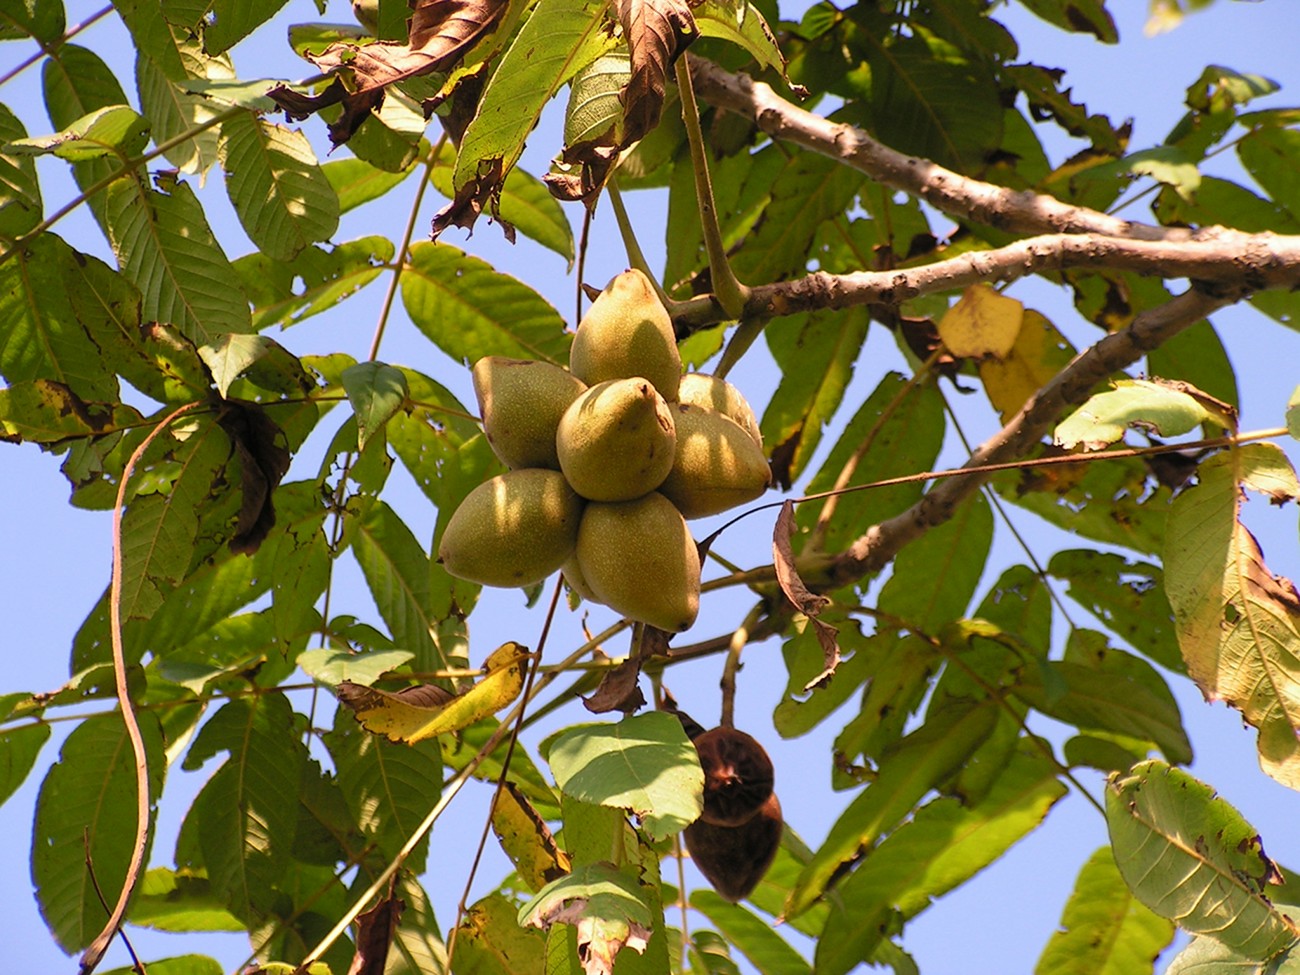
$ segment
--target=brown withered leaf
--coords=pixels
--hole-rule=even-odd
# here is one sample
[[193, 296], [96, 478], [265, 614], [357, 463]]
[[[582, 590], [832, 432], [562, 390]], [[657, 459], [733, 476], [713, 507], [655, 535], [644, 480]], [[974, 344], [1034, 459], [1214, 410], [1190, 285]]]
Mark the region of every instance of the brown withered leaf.
[[406, 902], [391, 894], [370, 910], [359, 915], [357, 919], [358, 928], [355, 941], [356, 948], [354, 956], [347, 975], [383, 975], [387, 963], [389, 948]]
[[623, 93], [625, 127], [623, 141], [625, 146], [641, 139], [658, 124], [663, 104], [668, 76], [676, 60], [700, 34], [686, 0], [617, 0], [617, 11], [631, 55], [631, 76]]
[[806, 691], [825, 685], [831, 678], [841, 660], [836, 628], [816, 618], [831, 601], [827, 596], [810, 592], [797, 571], [791, 540], [795, 527], [793, 502], [787, 500], [783, 505], [776, 521], [773, 538], [774, 567], [778, 582], [783, 592], [793, 605], [806, 616], [813, 627], [824, 654], [824, 670], [805, 686]]
[[330, 106], [340, 103], [342, 111], [338, 119], [328, 125], [327, 129], [332, 145], [336, 147], [347, 142], [362, 124], [383, 102], [384, 92], [382, 88], [353, 93], [348, 91], [337, 76], [319, 95], [312, 95], [295, 91], [283, 84], [272, 89], [266, 94], [285, 112], [287, 119], [299, 120]]
[[342, 42], [331, 45], [318, 55], [308, 58], [324, 72], [348, 69], [354, 80], [352, 89], [355, 94], [382, 88], [396, 81], [446, 70], [454, 65], [473, 44], [493, 27], [507, 6], [506, 0], [417, 0], [414, 6], [407, 43], [381, 41], [361, 45]]
[[216, 417], [218, 423], [232, 442], [240, 467], [242, 499], [235, 533], [228, 542], [232, 552], [251, 555], [255, 553], [275, 523], [273, 492], [287, 472], [291, 458], [281, 430], [260, 405], [251, 402], [227, 399], [223, 401]]
[[434, 215], [430, 236], [435, 240], [451, 225], [471, 231], [478, 217], [486, 207], [491, 215], [501, 226], [503, 233], [512, 244], [515, 240], [515, 228], [509, 223], [501, 219], [499, 212], [500, 193], [504, 183], [501, 157], [483, 161], [479, 172], [458, 191], [454, 199]]

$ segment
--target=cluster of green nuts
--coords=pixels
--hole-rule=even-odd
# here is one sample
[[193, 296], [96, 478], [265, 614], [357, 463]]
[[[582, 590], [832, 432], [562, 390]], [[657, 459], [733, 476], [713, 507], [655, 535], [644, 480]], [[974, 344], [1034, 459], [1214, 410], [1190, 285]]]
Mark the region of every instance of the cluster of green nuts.
[[485, 357], [473, 364], [473, 379], [486, 435], [495, 453], [510, 470], [471, 491], [449, 520], [438, 553], [451, 574], [487, 585], [510, 587], [535, 584], [561, 568], [569, 586], [585, 599], [604, 604], [627, 617], [675, 633], [693, 624], [699, 605], [700, 565], [697, 547], [684, 521], [718, 513], [762, 495], [771, 479], [754, 414], [735, 387], [721, 379], [696, 373], [684, 375], [670, 318], [644, 274], [633, 269], [616, 276], [583, 317], [572, 344], [569, 370], [543, 361]]

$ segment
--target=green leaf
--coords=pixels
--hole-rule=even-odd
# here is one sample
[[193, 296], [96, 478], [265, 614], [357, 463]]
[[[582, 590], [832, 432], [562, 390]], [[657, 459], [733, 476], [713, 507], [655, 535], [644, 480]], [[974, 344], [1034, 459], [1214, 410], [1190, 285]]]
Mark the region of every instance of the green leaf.
[[993, 483], [1003, 499], [1021, 506], [1037, 514], [1048, 522], [1080, 536], [1150, 554], [1160, 554], [1164, 545], [1165, 523], [1172, 491], [1167, 487], [1156, 484], [1145, 461], [1140, 458], [1114, 458], [1102, 463], [1085, 464], [1084, 471], [1045, 476], [1029, 470], [994, 478]]
[[1036, 710], [1081, 729], [1103, 731], [1154, 742], [1171, 762], [1190, 763], [1192, 752], [1176, 702], [1163, 680], [1151, 665], [1120, 650], [1105, 647], [1103, 642], [1098, 654], [1099, 659], [1086, 665], [1069, 660], [1041, 662], [1036, 669], [1025, 668], [1011, 691]]
[[[15, 238], [33, 229], [41, 220], [43, 211], [41, 193], [34, 160], [26, 156], [5, 152], [0, 157], [0, 236]], [[0, 105], [0, 146], [25, 138], [28, 134], [22, 122], [6, 106]]]
[[194, 192], [183, 182], [173, 183], [169, 193], [152, 190], [133, 176], [114, 182], [107, 191], [106, 211], [115, 254], [128, 277], [141, 289], [143, 318], [172, 324], [196, 345], [213, 344], [223, 333], [252, 331], [247, 300], [238, 286], [235, 274], [210, 229]]
[[1111, 44], [1118, 43], [1119, 35], [1114, 21], [1105, 8], [1105, 0], [1023, 0], [1024, 6], [1042, 19], [1064, 30], [1093, 34], [1101, 42]]
[[492, 892], [469, 907], [459, 925], [456, 934], [456, 971], [462, 975], [536, 975], [545, 971], [546, 938], [533, 929], [520, 926], [517, 919], [518, 909], [515, 903], [499, 892]]
[[1292, 129], [1273, 126], [1254, 127], [1237, 145], [1238, 156], [1246, 170], [1269, 195], [1274, 202], [1286, 208], [1293, 216], [1300, 217], [1300, 164], [1296, 157], [1300, 150], [1300, 133]]
[[1106, 790], [1107, 819], [1116, 861], [1127, 885], [1148, 908], [1193, 933], [1209, 935], [1248, 957], [1264, 960], [1297, 942], [1297, 925], [1268, 900], [1266, 886], [1281, 881], [1276, 866], [1264, 855], [1256, 830], [1209, 787], [1179, 769], [1153, 761], [1136, 765], [1129, 775], [1112, 779]]
[[402, 277], [401, 290], [404, 305], [417, 329], [451, 357], [468, 364], [487, 354], [543, 360], [558, 364], [567, 364], [571, 336], [565, 332], [564, 323], [558, 312], [538, 293], [515, 278], [494, 270], [490, 265], [451, 246], [426, 242], [412, 245], [408, 266]]
[[22, 784], [31, 770], [44, 744], [50, 735], [50, 725], [42, 722], [18, 726], [0, 732], [0, 802], [7, 800]]
[[0, 7], [4, 14], [0, 18], [0, 40], [31, 38], [51, 45], [62, 38], [66, 27], [64, 8], [61, 0], [6, 0]]
[[881, 761], [876, 779], [858, 794], [833, 825], [826, 839], [802, 872], [785, 905], [784, 915], [795, 916], [808, 909], [822, 896], [843, 867], [904, 819], [924, 796], [956, 772], [997, 723], [997, 709], [986, 703], [972, 706], [967, 702], [954, 703], [950, 708], [930, 716], [926, 723], [901, 740]]
[[[89, 400], [116, 401], [119, 386], [106, 358], [86, 331], [92, 328], [94, 337], [108, 339], [114, 330], [111, 306], [95, 307], [92, 295], [109, 294], [120, 280], [99, 261], [76, 252], [54, 234], [44, 234], [15, 251], [13, 258], [0, 267], [0, 372], [10, 384], [45, 378], [67, 386], [76, 396]], [[128, 306], [121, 311], [128, 322], [133, 316], [129, 297], [120, 293], [109, 300], [125, 300]], [[114, 348], [114, 342], [105, 341], [105, 347]]]
[[1258, 747], [1261, 765], [1267, 773], [1292, 788], [1300, 788], [1300, 748], [1295, 735], [1300, 726], [1300, 708], [1287, 689], [1300, 679], [1300, 600], [1289, 580], [1275, 578], [1265, 564], [1257, 542], [1239, 521], [1240, 484], [1260, 484], [1276, 499], [1294, 496], [1294, 473], [1276, 445], [1255, 443], [1210, 458], [1199, 466], [1197, 486], [1181, 493], [1172, 506], [1165, 561], [1165, 589], [1174, 613], [1180, 644], [1189, 673], [1205, 695], [1239, 709], [1248, 723], [1259, 729]]
[[548, 759], [560, 790], [580, 801], [629, 810], [640, 819], [648, 835], [658, 840], [678, 832], [697, 819], [702, 809], [703, 779], [698, 756], [675, 716], [657, 712], [627, 717], [615, 724], [578, 727], [554, 740]]
[[[220, 975], [223, 971], [221, 963], [211, 957], [191, 954], [174, 957], [148, 961], [147, 970], [154, 975]], [[139, 971], [139, 967], [133, 965], [108, 971], [103, 975], [134, 975]]]
[[1224, 403], [1239, 406], [1239, 397], [1234, 370], [1214, 327], [1208, 320], [1202, 320], [1173, 336], [1147, 355], [1147, 366], [1150, 374], [1164, 379], [1184, 382]]
[[787, 317], [771, 323], [763, 330], [768, 347], [781, 371], [781, 378], [762, 416], [761, 430], [766, 444], [784, 484], [797, 480], [815, 453], [824, 428], [838, 411], [854, 371], [854, 364], [867, 337], [869, 315], [859, 309]]
[[410, 662], [415, 655], [407, 651], [395, 650], [355, 653], [348, 651], [319, 648], [302, 652], [296, 659], [297, 664], [311, 678], [330, 687], [335, 687], [344, 680], [369, 687], [385, 674]]
[[1146, 968], [1171, 941], [1175, 926], [1136, 901], [1121, 876], [1111, 849], [1104, 847], [1094, 853], [1081, 869], [1057, 930], [1050, 939], [1035, 967], [1035, 975], [1120, 975]]
[[[33, 834], [32, 874], [41, 913], [59, 945], [69, 952], [85, 947], [99, 932], [107, 918], [85, 864], [88, 855], [94, 867], [95, 879], [106, 901], [115, 902], [122, 888], [135, 841], [137, 800], [134, 756], [124, 723], [116, 713], [86, 718], [70, 734], [40, 787]], [[151, 801], [160, 793], [165, 765], [157, 720], [147, 711], [138, 715], [149, 764]]]
[[[574, 872], [550, 883], [518, 911], [519, 925], [548, 928], [554, 924], [567, 924], [577, 927], [580, 945], [584, 940], [592, 944], [588, 951], [607, 952], [606, 957], [611, 960], [626, 942], [631, 948], [635, 939], [640, 939], [639, 953], [644, 952], [653, 921], [652, 911], [639, 884], [610, 863], [598, 862], [575, 868]], [[605, 942], [614, 943], [611, 951]]]
[[397, 172], [391, 172], [378, 168], [359, 158], [349, 157], [324, 163], [320, 168], [335, 191], [339, 204], [339, 213], [346, 213], [366, 203], [384, 196], [407, 178], [414, 169], [414, 163]]
[[1109, 630], [1158, 663], [1175, 672], [1185, 672], [1185, 667], [1178, 646], [1172, 611], [1165, 593], [1162, 568], [1147, 562], [1130, 560], [1120, 555], [1088, 549], [1070, 549], [1056, 553], [1048, 565], [1048, 573], [1067, 582], [1067, 594], [1101, 621]]
[[164, 465], [157, 480], [142, 479], [135, 487], [135, 497], [129, 502], [122, 529], [122, 619], [150, 618], [168, 594], [183, 579], [190, 564], [203, 510], [209, 505], [215, 483], [230, 457], [230, 441], [220, 426], [209, 418], [196, 423], [183, 443], [177, 444], [169, 464]]
[[305, 248], [292, 262], [278, 262], [259, 252], [238, 258], [232, 266], [253, 307], [253, 327], [259, 332], [272, 325], [287, 327], [333, 307], [362, 289], [381, 273], [383, 265], [391, 262], [395, 254], [395, 244], [382, 236], [370, 236], [342, 243], [329, 248], [314, 246]]
[[249, 112], [224, 121], [221, 127], [220, 157], [226, 176], [226, 190], [245, 230], [256, 246], [272, 259], [289, 261], [310, 244], [331, 238], [338, 226], [340, 209], [337, 196], [325, 176], [304, 133], [270, 123]]
[[229, 49], [275, 15], [288, 0], [261, 0], [254, 2], [247, 0], [212, 0], [210, 6], [212, 21], [204, 24], [203, 37], [205, 50], [213, 54], [219, 54]]
[[703, 914], [736, 949], [740, 951], [760, 975], [811, 975], [812, 969], [809, 963], [767, 923], [742, 906], [728, 902], [710, 889], [696, 889], [690, 895], [690, 906]]
[[897, 921], [910, 919], [929, 907], [935, 899], [960, 885], [999, 859], [1005, 851], [1039, 826], [1051, 807], [1066, 794], [1053, 763], [1024, 747], [980, 802], [970, 805], [950, 796], [929, 802], [867, 855], [861, 865], [843, 882], [816, 948], [816, 969], [819, 975], [844, 975], [861, 959], [870, 958]]
[[228, 701], [199, 731], [182, 766], [191, 771], [222, 750], [229, 755], [207, 782], [188, 812], [177, 852], [178, 866], [198, 866], [182, 855], [187, 832], [194, 837], [214, 892], [223, 899], [233, 914], [246, 922], [269, 908], [277, 886], [288, 867], [298, 812], [298, 787], [306, 754], [287, 699], [279, 692]]
[[261, 335], [228, 334], [220, 337], [216, 343], [198, 348], [198, 354], [208, 368], [218, 392], [223, 398], [227, 396], [230, 385], [254, 363], [267, 353], [271, 345], [271, 340]]
[[741, 280], [751, 284], [764, 284], [804, 272], [815, 235], [824, 222], [844, 212], [865, 182], [862, 174], [827, 157], [809, 152], [799, 152], [792, 157], [770, 185], [770, 199], [757, 226], [746, 238], [732, 258], [733, 269]]
[[[335, 765], [338, 782], [356, 826], [367, 840], [376, 844], [384, 857], [394, 857], [438, 801], [444, 772], [441, 749], [436, 739], [411, 744], [391, 742], [362, 728], [346, 709], [338, 708], [333, 729], [323, 737]], [[411, 870], [423, 871], [429, 846], [427, 836], [410, 855]]]
[[220, 931], [244, 931], [244, 925], [230, 913], [213, 893], [206, 877], [161, 867], [147, 870], [132, 900], [128, 916], [129, 923], [171, 932]]
[[[427, 123], [419, 104], [395, 86], [389, 86], [385, 91], [385, 97], [377, 109], [372, 109], [359, 128], [347, 142], [348, 149], [357, 157], [379, 169], [394, 173], [407, 172], [420, 155], [421, 147], [428, 145], [424, 138]], [[338, 111], [331, 109], [321, 113], [322, 117], [332, 122], [338, 119]]]
[[[526, 236], [563, 257], [571, 267], [575, 254], [572, 228], [560, 204], [540, 180], [520, 168], [513, 168], [507, 175], [501, 191], [499, 213], [500, 219], [510, 224]], [[449, 143], [444, 145], [429, 173], [429, 178], [435, 188], [447, 198], [454, 198], [453, 170], [456, 160], [456, 150]]]
[[166, 150], [164, 157], [182, 173], [205, 174], [218, 160], [218, 130], [210, 127], [198, 132], [199, 127], [211, 121], [219, 109], [213, 102], [182, 87], [188, 75], [206, 79], [229, 79], [234, 77], [234, 70], [228, 58], [211, 58], [204, 55], [200, 43], [196, 40], [179, 46], [178, 52], [185, 69], [178, 75], [169, 76], [153, 59], [141, 53], [136, 57], [136, 78], [142, 110], [153, 124], [152, 137], [157, 145], [172, 141], [183, 135], [189, 135]]
[[433, 588], [430, 557], [398, 515], [384, 501], [374, 504], [358, 527], [352, 548], [381, 615], [389, 627], [396, 645], [414, 654], [412, 665], [417, 672], [424, 672], [445, 668], [451, 664], [437, 641], [438, 625], [453, 609], [449, 588]]
[[757, 6], [744, 0], [706, 0], [692, 11], [702, 36], [721, 38], [741, 47], [750, 54], [759, 65], [785, 75], [786, 61], [771, 30]]
[[137, 156], [149, 142], [150, 122], [128, 106], [116, 105], [99, 109], [77, 120], [58, 133], [48, 136], [18, 139], [5, 145], [7, 153], [23, 155], [41, 155], [50, 154], [72, 162], [79, 162], [111, 156], [124, 161]]
[[608, 0], [540, 0], [501, 59], [483, 93], [475, 115], [464, 132], [452, 181], [457, 195], [485, 172], [494, 171], [502, 177], [511, 170], [521, 155], [525, 139], [536, 125], [544, 107], [575, 73], [613, 46], [613, 40], [603, 29]]
[[[900, 402], [894, 402], [907, 380], [897, 373], [888, 373], [850, 421], [820, 470], [811, 480], [806, 491], [813, 493], [831, 489], [859, 449], [871, 446], [852, 468], [845, 486], [859, 485], [931, 469], [943, 440], [945, 427], [942, 399], [933, 386], [923, 385], [912, 388]], [[922, 495], [918, 484], [900, 484], [840, 496], [834, 513], [829, 521], [822, 548], [826, 551], [843, 551], [864, 529], [906, 509]], [[811, 524], [819, 515], [823, 505], [814, 503], [800, 505], [798, 520], [803, 527]]]
[[1181, 388], [1176, 384], [1145, 380], [1120, 380], [1108, 391], [1096, 394], [1056, 427], [1053, 442], [1067, 450], [1082, 446], [1086, 449], [1099, 449], [1121, 440], [1129, 427], [1151, 430], [1164, 437], [1172, 437], [1187, 433], [1207, 421], [1230, 430], [1235, 427], [1235, 416], [1191, 388]]
[[389, 419], [405, 405], [408, 393], [406, 377], [398, 368], [379, 362], [369, 361], [351, 366], [342, 373], [342, 383], [356, 415], [359, 448], [363, 449], [370, 438], [383, 430]]
[[1262, 960], [1247, 957], [1227, 946], [1211, 936], [1197, 936], [1182, 951], [1173, 957], [1165, 971], [1165, 975], [1295, 975], [1300, 969], [1300, 953], [1293, 947], [1270, 959]]

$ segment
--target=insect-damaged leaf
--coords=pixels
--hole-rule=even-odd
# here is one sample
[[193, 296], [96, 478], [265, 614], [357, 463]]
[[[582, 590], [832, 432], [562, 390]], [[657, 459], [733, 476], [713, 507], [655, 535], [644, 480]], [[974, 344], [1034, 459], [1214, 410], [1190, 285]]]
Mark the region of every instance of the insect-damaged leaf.
[[807, 684], [805, 691], [824, 685], [833, 675], [840, 659], [836, 628], [816, 618], [831, 601], [828, 597], [810, 592], [797, 571], [791, 540], [795, 527], [793, 502], [787, 500], [783, 504], [775, 526], [773, 541], [774, 566], [778, 581], [785, 595], [798, 610], [806, 615], [815, 629], [818, 640], [823, 650], [825, 663], [823, 671]]
[[492, 809], [492, 825], [503, 850], [513, 863], [520, 878], [530, 890], [536, 891], [571, 871], [570, 855], [558, 846], [554, 836], [541, 816], [514, 782], [504, 781]]
[[577, 930], [578, 955], [586, 975], [611, 975], [617, 953], [625, 946], [644, 954], [651, 935], [652, 912], [636, 882], [609, 863], [592, 863], [548, 885], [519, 911], [519, 924], [547, 929], [557, 923], [574, 925]]
[[414, 743], [439, 735], [456, 732], [504, 708], [518, 696], [522, 689], [528, 649], [514, 642], [507, 642], [492, 653], [485, 663], [486, 676], [463, 694], [451, 696], [431, 684], [395, 692], [388, 692], [344, 681], [336, 688], [340, 701], [352, 710], [363, 726], [392, 740]]

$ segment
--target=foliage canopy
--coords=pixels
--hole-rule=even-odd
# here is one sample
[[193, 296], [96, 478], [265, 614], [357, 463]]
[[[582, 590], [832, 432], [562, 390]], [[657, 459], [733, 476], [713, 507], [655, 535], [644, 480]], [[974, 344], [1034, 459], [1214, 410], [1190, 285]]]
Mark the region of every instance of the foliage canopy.
[[[357, 23], [295, 22], [279, 61], [235, 67], [240, 44], [263, 36], [285, 2], [125, 0], [70, 28], [61, 0], [0, 0], [0, 38], [36, 54], [45, 106], [0, 104], [0, 440], [59, 454], [75, 506], [115, 512], [114, 572], [74, 640], [64, 687], [0, 695], [0, 800], [10, 797], [38, 762], [56, 714], [76, 715], [35, 805], [31, 877], [52, 938], [92, 971], [117, 930], [247, 931], [258, 971], [657, 974], [681, 972], [843, 975], [861, 963], [915, 970], [898, 939], [908, 922], [1040, 827], [1069, 790], [1080, 790], [1106, 819], [1111, 842], [1085, 862], [1039, 971], [1146, 972], [1180, 927], [1195, 936], [1170, 971], [1275, 971], [1300, 958], [1300, 898], [1241, 815], [1185, 770], [1193, 750], [1169, 682], [1190, 681], [1256, 728], [1262, 773], [1300, 790], [1300, 594], [1270, 570], [1241, 513], [1248, 492], [1280, 504], [1300, 497], [1296, 473], [1278, 441], [1300, 436], [1297, 406], [1262, 431], [1241, 432], [1237, 380], [1210, 317], [1243, 302], [1287, 328], [1300, 312], [1300, 108], [1257, 108], [1273, 81], [1212, 65], [1187, 89], [1185, 116], [1158, 145], [1133, 147], [1130, 130], [1075, 101], [1061, 71], [1021, 49], [991, 0], [865, 0], [779, 11], [772, 0], [383, 0], [355, 3]], [[582, 274], [588, 217], [613, 210], [632, 265], [650, 273], [623, 200], [637, 192], [666, 206], [662, 293], [687, 367], [723, 374], [768, 352], [775, 390], [756, 410], [780, 501], [710, 528], [703, 610], [692, 634], [673, 636], [622, 621], [556, 650], [548, 628], [490, 650], [476, 634], [487, 600], [435, 558], [449, 516], [475, 487], [503, 470], [458, 387], [465, 367], [490, 354], [567, 364], [572, 331], [525, 260], [505, 268], [439, 239], [454, 226], [530, 240]], [[831, 731], [834, 824], [815, 847], [787, 828], [771, 869], [744, 905], [681, 884], [679, 836], [705, 808], [700, 758], [665, 689], [682, 663], [713, 656], [722, 675], [723, 724], [731, 724], [740, 658], [770, 674], [780, 665], [761, 643], [780, 648], [786, 689], [761, 737]], [[496, 784], [489, 824], [515, 871], [454, 916], [437, 916], [421, 878], [440, 861], [436, 821], [471, 779]], [[368, 350], [320, 346], [302, 322], [339, 315], [366, 289], [388, 289]], [[1105, 0], [1019, 0], [1052, 26], [1117, 42]], [[1012, 508], [1072, 533], [1056, 552], [1031, 535], [1016, 565], [985, 572]], [[951, 471], [934, 470], [962, 432], [952, 390], [969, 391], [998, 430]], [[152, 828], [177, 770], [210, 770], [167, 852]], [[428, 372], [385, 359], [401, 303], [412, 331], [445, 354]], [[1015, 281], [1032, 275], [1069, 291], [1077, 322], [1057, 323], [1016, 297]], [[552, 168], [540, 179], [517, 165], [545, 110], [565, 109]], [[134, 49], [133, 77], [78, 37], [99, 18], [117, 18]], [[358, 567], [375, 613], [330, 612], [343, 560]], [[771, 523], [772, 554], [741, 565], [727, 558], [731, 539]], [[531, 749], [516, 733], [564, 704], [564, 726]], [[213, 959], [189, 954], [149, 965], [170, 975], [220, 971]], [[378, 233], [401, 187], [419, 186], [400, 233]], [[553, 613], [584, 609], [558, 583], [526, 592]], [[61, 233], [67, 214], [87, 213], [108, 246]], [[1201, 172], [1208, 158], [1231, 151], [1246, 176], [1239, 182]], [[56, 168], [80, 189], [65, 207], [44, 198]], [[395, 487], [398, 464], [422, 493], [416, 512]], [[808, 957], [771, 924], [775, 917], [812, 941]], [[1153, 1], [1153, 22], [1173, 26], [1182, 5]], [[1079, 146], [1069, 159], [1049, 158], [1048, 132]], [[900, 349], [906, 371], [878, 366], [880, 344]], [[1143, 220], [1115, 215], [1138, 198], [1149, 205]], [[742, 594], [739, 614], [714, 601], [724, 590]]]

